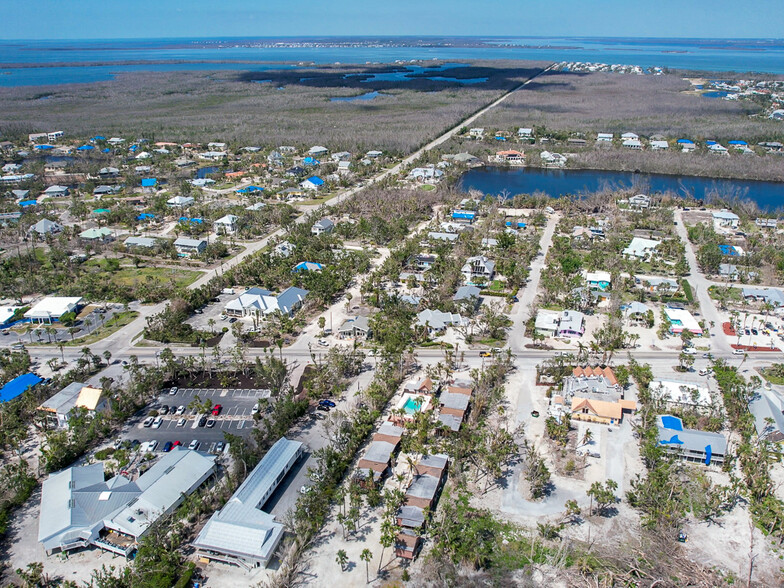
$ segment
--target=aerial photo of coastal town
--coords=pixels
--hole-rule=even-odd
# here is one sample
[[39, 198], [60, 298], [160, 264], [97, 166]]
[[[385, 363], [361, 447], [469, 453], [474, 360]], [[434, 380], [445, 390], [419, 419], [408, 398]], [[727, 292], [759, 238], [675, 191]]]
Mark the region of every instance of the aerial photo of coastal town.
[[0, 481], [0, 586], [34, 588], [452, 587], [649, 588], [784, 587], [784, 39], [784, 14], [763, 0], [741, 3], [666, 0], [513, 2], [344, 3], [162, 2], [110, 3], [6, 0], [0, 8]]

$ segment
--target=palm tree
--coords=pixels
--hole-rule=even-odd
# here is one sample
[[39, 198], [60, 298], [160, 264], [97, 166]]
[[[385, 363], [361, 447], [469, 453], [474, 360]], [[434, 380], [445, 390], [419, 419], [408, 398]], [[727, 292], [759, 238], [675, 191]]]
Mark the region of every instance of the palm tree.
[[580, 445], [584, 446], [590, 443], [593, 437], [592, 432], [590, 429], [586, 429], [581, 440]]
[[366, 583], [369, 583], [369, 562], [372, 558], [372, 553], [369, 548], [364, 548], [360, 555], [360, 559], [366, 563]]
[[345, 566], [348, 561], [348, 557], [345, 551], [341, 549], [337, 551], [336, 558], [336, 562], [341, 566], [341, 571], [345, 571]]

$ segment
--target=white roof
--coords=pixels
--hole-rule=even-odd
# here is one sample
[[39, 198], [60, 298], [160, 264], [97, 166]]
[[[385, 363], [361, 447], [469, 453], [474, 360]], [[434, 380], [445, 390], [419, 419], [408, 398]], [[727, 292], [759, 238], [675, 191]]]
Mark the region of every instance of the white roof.
[[586, 281], [591, 282], [600, 282], [604, 281], [609, 282], [611, 281], [611, 276], [610, 272], [604, 271], [596, 271], [594, 272], [586, 272]]
[[61, 317], [65, 313], [73, 311], [82, 300], [82, 297], [46, 297], [31, 308], [25, 313], [25, 317], [30, 318], [46, 318], [48, 319]]
[[166, 204], [173, 205], [177, 205], [182, 206], [193, 203], [196, 200], [192, 197], [187, 197], [179, 195], [168, 199]]
[[651, 392], [671, 403], [701, 406], [706, 407], [710, 406], [712, 401], [709, 388], [702, 384], [695, 382], [688, 382], [669, 380], [654, 380], [649, 387]]
[[722, 210], [720, 211], [713, 211], [711, 216], [715, 219], [734, 221], [739, 221], [739, 216], [730, 211], [726, 210]]
[[698, 322], [688, 310], [665, 307], [664, 311], [667, 317], [673, 325], [672, 330], [675, 332], [679, 332], [685, 329], [686, 330], [696, 333], [702, 333], [702, 330]]
[[239, 217], [232, 214], [228, 214], [213, 222], [216, 224], [221, 224], [232, 225], [236, 223], [239, 219]]
[[634, 237], [628, 246], [623, 251], [623, 255], [631, 255], [635, 257], [645, 257], [657, 247], [661, 243], [659, 241], [637, 237]]
[[560, 321], [561, 313], [557, 311], [545, 310], [539, 310], [536, 317], [535, 323], [535, 327], [537, 330], [556, 331]]
[[13, 317], [18, 307], [10, 306], [0, 306], [0, 324], [4, 324]]

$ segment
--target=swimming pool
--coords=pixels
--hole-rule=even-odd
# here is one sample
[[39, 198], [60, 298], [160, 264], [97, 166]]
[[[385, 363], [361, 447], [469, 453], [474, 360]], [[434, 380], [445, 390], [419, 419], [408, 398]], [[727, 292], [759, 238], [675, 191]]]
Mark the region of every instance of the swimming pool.
[[404, 404], [403, 408], [406, 414], [412, 415], [422, 409], [423, 402], [419, 401], [413, 397], [409, 397]]

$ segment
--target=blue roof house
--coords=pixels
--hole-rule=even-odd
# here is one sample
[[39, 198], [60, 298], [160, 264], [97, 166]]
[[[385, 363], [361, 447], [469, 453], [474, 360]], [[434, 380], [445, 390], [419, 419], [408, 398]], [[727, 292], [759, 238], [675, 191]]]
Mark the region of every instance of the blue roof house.
[[156, 186], [157, 184], [157, 178], [143, 178], [141, 181], [141, 186], [145, 188], [151, 188]]
[[669, 415], [660, 415], [657, 419], [657, 425], [659, 444], [680, 459], [691, 462], [700, 462], [710, 466], [711, 463], [722, 464], [727, 450], [727, 440], [722, 434], [692, 429], [684, 429], [680, 418]]
[[317, 176], [313, 176], [300, 183], [300, 187], [307, 190], [318, 191], [324, 184], [324, 180]]

